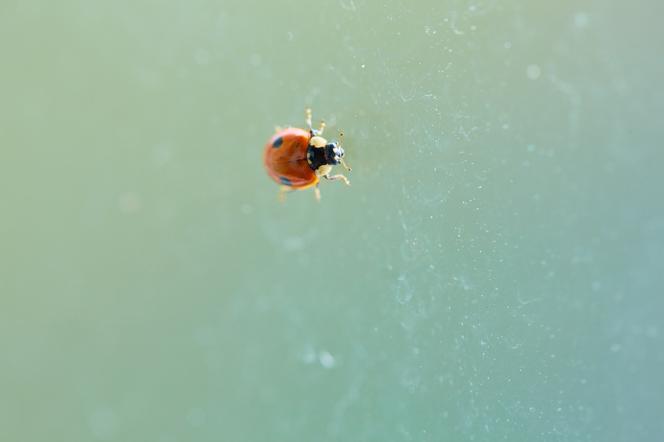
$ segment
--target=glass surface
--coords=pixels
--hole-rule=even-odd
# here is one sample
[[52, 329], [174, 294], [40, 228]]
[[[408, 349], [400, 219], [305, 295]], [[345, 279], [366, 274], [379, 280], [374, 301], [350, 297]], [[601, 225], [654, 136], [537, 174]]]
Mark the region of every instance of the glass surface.
[[[157, 1], [0, 0], [0, 441], [647, 441], [664, 440], [664, 205], [662, 201], [664, 37], [661, 2], [488, 0], [279, 2], [189, 0]], [[336, 138], [343, 129], [352, 186], [323, 181], [320, 205], [311, 190], [289, 194], [282, 205], [262, 165], [263, 147], [277, 125], [303, 127], [306, 106], [328, 122], [327, 137]]]

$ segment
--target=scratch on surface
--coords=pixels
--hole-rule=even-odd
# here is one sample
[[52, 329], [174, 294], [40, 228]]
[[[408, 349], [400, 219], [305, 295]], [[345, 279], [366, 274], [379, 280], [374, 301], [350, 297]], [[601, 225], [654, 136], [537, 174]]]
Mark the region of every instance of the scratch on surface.
[[331, 65], [328, 65], [328, 69], [336, 73], [338, 77], [344, 85], [350, 88], [356, 88], [356, 85], [347, 78], [341, 71], [337, 70], [335, 66]]
[[560, 79], [554, 75], [550, 75], [549, 79], [554, 86], [568, 99], [570, 108], [568, 114], [569, 134], [572, 142], [575, 143], [579, 125], [580, 108], [581, 104], [581, 98], [579, 93], [571, 84]]
[[398, 213], [400, 221], [401, 226], [405, 234], [408, 234], [408, 228], [405, 221], [403, 214], [403, 211], [400, 209], [398, 209], [397, 213]]
[[529, 305], [529, 304], [541, 301], [542, 299], [542, 297], [527, 299], [524, 300], [519, 297], [517, 297], [517, 299], [521, 307], [522, 306]]
[[364, 383], [365, 376], [362, 372], [359, 376], [355, 377], [353, 382], [350, 387], [334, 406], [333, 417], [330, 422], [328, 432], [332, 433], [336, 435], [343, 429], [345, 420], [344, 417], [351, 406], [359, 398], [360, 388]]
[[356, 5], [354, 1], [355, 0], [340, 0], [340, 5], [344, 10], [355, 12], [357, 9]]

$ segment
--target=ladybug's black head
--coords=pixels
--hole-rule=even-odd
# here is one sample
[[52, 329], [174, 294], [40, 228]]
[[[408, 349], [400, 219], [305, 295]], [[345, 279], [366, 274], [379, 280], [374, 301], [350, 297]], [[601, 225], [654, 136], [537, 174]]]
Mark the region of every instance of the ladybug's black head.
[[325, 147], [325, 159], [327, 164], [332, 165], [337, 165], [341, 163], [345, 154], [344, 149], [336, 142], [330, 142]]

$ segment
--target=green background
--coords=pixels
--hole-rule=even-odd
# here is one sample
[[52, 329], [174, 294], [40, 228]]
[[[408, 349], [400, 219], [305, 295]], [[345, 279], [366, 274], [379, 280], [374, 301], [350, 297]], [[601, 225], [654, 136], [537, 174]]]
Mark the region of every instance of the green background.
[[[27, 441], [652, 441], [664, 438], [664, 217], [662, 169], [664, 48], [661, 2], [481, 0], [410, 1], [396, 0], [283, 1], [0, 1], [0, 441]], [[322, 182], [322, 203], [316, 203], [311, 191], [294, 193], [281, 205], [262, 165], [262, 150], [275, 125], [302, 125], [306, 105], [329, 124], [329, 137], [343, 129], [352, 187]]]

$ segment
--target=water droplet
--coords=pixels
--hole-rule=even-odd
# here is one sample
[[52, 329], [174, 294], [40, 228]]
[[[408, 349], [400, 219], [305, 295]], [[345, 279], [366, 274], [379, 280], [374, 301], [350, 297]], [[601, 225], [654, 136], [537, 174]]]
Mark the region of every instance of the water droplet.
[[209, 52], [206, 50], [200, 48], [196, 50], [194, 54], [194, 58], [195, 62], [199, 65], [208, 65], [210, 61], [211, 58]]
[[116, 415], [112, 409], [108, 408], [99, 408], [90, 415], [88, 420], [88, 424], [92, 432], [97, 438], [104, 439], [108, 439], [112, 437], [118, 424], [118, 420]]
[[583, 12], [579, 12], [574, 15], [574, 25], [578, 28], [584, 28], [588, 25], [589, 21], [589, 15]]
[[336, 365], [336, 361], [335, 359], [329, 352], [325, 351], [321, 351], [319, 354], [319, 361], [322, 367], [327, 369], [331, 369], [332, 368]]
[[188, 413], [186, 419], [189, 424], [193, 427], [200, 427], [204, 425], [206, 420], [206, 415], [204, 410], [199, 408], [192, 408]]
[[120, 210], [125, 213], [134, 213], [140, 210], [142, 206], [141, 200], [140, 196], [133, 192], [127, 192], [119, 197], [118, 205]]
[[539, 66], [535, 64], [532, 64], [527, 67], [526, 72], [527, 77], [532, 80], [535, 80], [539, 78], [541, 74], [541, 70]]
[[250, 64], [254, 67], [260, 67], [262, 64], [262, 58], [260, 54], [255, 53], [250, 55], [250, 60], [249, 58]]

